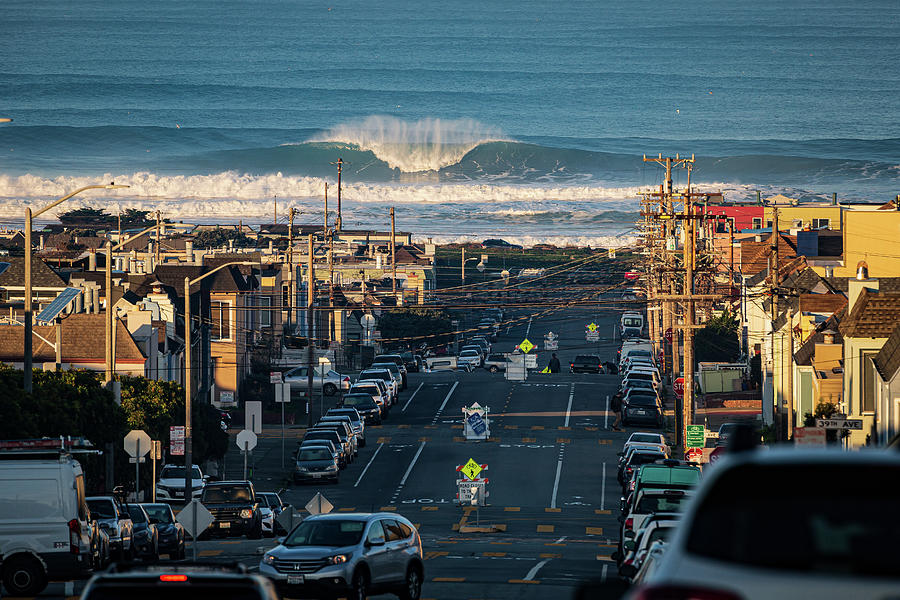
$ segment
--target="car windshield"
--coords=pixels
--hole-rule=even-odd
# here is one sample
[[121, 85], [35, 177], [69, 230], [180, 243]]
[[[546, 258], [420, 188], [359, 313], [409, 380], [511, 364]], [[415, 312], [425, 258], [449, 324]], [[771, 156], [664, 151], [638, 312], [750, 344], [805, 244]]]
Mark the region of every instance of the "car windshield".
[[380, 395], [380, 391], [376, 384], [365, 384], [363, 385], [354, 385], [351, 391], [356, 392], [365, 392], [371, 394]]
[[629, 465], [633, 466], [653, 463], [657, 460], [664, 459], [665, 455], [661, 453], [651, 453], [635, 452], [629, 460]]
[[656, 400], [654, 396], [650, 395], [636, 394], [638, 395], [633, 394], [629, 396], [627, 402], [629, 405], [642, 406], [656, 406]]
[[479, 354], [477, 351], [473, 350], [463, 350], [460, 354], [461, 357], [463, 357], [478, 356]]
[[900, 480], [900, 469], [897, 465], [845, 463], [835, 461], [826, 463], [770, 464], [748, 464], [730, 469], [720, 477], [701, 501], [689, 531], [686, 551], [715, 560], [777, 570], [827, 574], [830, 578], [839, 574], [896, 578], [898, 571], [895, 544], [900, 535], [900, 520], [895, 518], [897, 500], [895, 488], [881, 483]]
[[400, 369], [398, 365], [394, 363], [373, 363], [372, 367], [377, 368], [381, 370], [387, 370], [393, 373], [399, 373]]
[[137, 506], [132, 505], [130, 506], [126, 506], [125, 509], [131, 520], [135, 523], [145, 523], [147, 520], [143, 511]]
[[358, 408], [372, 408], [376, 406], [371, 396], [358, 394], [349, 394], [343, 397], [343, 405]]
[[326, 417], [334, 417], [345, 416], [349, 418], [353, 422], [359, 422], [359, 415], [357, 411], [352, 409], [331, 409], [326, 413]]
[[87, 500], [88, 507], [90, 511], [95, 518], [100, 518], [107, 519], [116, 517], [116, 512], [112, 501], [104, 499], [95, 499], [93, 500]]
[[377, 378], [381, 379], [385, 381], [391, 381], [392, 379], [391, 373], [385, 370], [378, 371], [364, 371], [360, 373], [360, 379], [373, 379]]
[[683, 495], [679, 496], [675, 495], [670, 496], [668, 495], [644, 495], [638, 502], [635, 512], [640, 514], [662, 512], [675, 512], [680, 511], [682, 507], [686, 502], [688, 496]]
[[332, 454], [325, 448], [301, 448], [300, 454], [298, 456], [298, 461], [309, 461], [328, 460], [332, 460], [333, 458]]
[[624, 317], [623, 322], [624, 326], [629, 327], [642, 327], [642, 319], [638, 318], [630, 317]]
[[[181, 466], [167, 466], [163, 468], [160, 477], [162, 479], [185, 479], [185, 469]], [[202, 479], [201, 471], [197, 468], [191, 468], [191, 479]]]
[[173, 521], [171, 510], [168, 506], [160, 505], [144, 505], [144, 509], [151, 518], [156, 520], [160, 523], [165, 524], [171, 524]]
[[283, 545], [288, 547], [297, 546], [318, 546], [339, 547], [356, 545], [360, 542], [366, 525], [364, 521], [341, 520], [331, 519], [307, 520], [296, 527], [284, 540]]
[[662, 443], [659, 434], [640, 433], [636, 433], [631, 436], [630, 442], [647, 443], [657, 444]]
[[649, 537], [646, 541], [646, 547], [656, 541], [667, 541], [671, 533], [675, 529], [672, 527], [657, 527], [649, 532]]
[[202, 502], [219, 503], [245, 503], [251, 501], [253, 496], [250, 488], [243, 486], [236, 486], [230, 487], [220, 486], [207, 486], [202, 493]]
[[653, 378], [651, 373], [647, 372], [630, 372], [627, 376], [627, 381], [641, 380], [652, 381]]
[[652, 381], [643, 379], [626, 379], [624, 383], [626, 388], [637, 388], [652, 389], [653, 387]]

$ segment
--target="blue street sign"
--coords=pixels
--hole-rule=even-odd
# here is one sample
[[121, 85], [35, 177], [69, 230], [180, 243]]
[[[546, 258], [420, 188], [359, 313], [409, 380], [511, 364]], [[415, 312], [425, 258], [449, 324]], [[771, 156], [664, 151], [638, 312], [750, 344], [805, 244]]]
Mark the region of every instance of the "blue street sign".
[[472, 430], [476, 435], [480, 435], [484, 434], [486, 430], [486, 426], [484, 421], [482, 417], [477, 413], [473, 413], [466, 418]]

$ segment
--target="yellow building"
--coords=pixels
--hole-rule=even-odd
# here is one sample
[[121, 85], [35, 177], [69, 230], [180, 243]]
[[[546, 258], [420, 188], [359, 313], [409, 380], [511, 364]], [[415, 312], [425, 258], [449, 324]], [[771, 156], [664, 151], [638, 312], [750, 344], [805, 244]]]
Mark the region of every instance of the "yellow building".
[[826, 229], [838, 231], [842, 229], [842, 216], [845, 207], [832, 204], [812, 204], [782, 205], [775, 206], [767, 205], [764, 210], [765, 227], [770, 227], [774, 217], [774, 209], [778, 208], [778, 226], [781, 231], [797, 228]]
[[895, 277], [900, 275], [900, 211], [845, 209], [843, 216], [843, 265], [834, 267], [834, 277], [856, 277], [858, 263], [862, 261], [867, 264], [869, 277], [873, 278], [886, 277]]

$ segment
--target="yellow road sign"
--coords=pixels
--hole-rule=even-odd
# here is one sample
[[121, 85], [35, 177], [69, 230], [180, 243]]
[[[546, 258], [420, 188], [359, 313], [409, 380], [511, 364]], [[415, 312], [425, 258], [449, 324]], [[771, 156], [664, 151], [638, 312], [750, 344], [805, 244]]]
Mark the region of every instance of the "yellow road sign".
[[520, 343], [519, 348], [524, 352], [527, 354], [530, 350], [534, 348], [534, 344], [531, 342], [526, 338]]
[[482, 469], [481, 465], [475, 461], [471, 457], [467, 462], [461, 469], [461, 471], [468, 479], [473, 480], [481, 473]]
[[598, 328], [598, 326], [593, 322], [586, 327], [592, 332], [597, 330]]

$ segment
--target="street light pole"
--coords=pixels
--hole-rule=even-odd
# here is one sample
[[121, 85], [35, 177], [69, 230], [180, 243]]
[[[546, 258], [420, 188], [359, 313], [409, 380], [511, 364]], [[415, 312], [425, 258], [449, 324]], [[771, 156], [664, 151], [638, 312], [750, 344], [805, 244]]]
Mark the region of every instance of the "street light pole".
[[185, 506], [191, 503], [193, 490], [191, 473], [192, 469], [192, 389], [193, 385], [191, 347], [192, 343], [191, 326], [190, 288], [194, 284], [224, 268], [236, 265], [247, 265], [254, 266], [258, 263], [250, 261], [232, 261], [221, 265], [192, 280], [186, 276], [184, 280], [184, 306], [185, 348], [184, 373], [183, 381], [185, 392], [185, 433], [184, 437], [185, 467], [185, 483], [184, 492]]
[[24, 388], [26, 393], [30, 393], [32, 389], [33, 348], [32, 343], [33, 328], [32, 273], [31, 263], [32, 259], [32, 227], [33, 219], [63, 202], [84, 191], [92, 189], [115, 189], [126, 188], [130, 186], [111, 183], [107, 185], [91, 185], [80, 188], [56, 200], [50, 204], [33, 213], [30, 207], [26, 208], [25, 239], [25, 305], [24, 318], [25, 322], [24, 355]]

